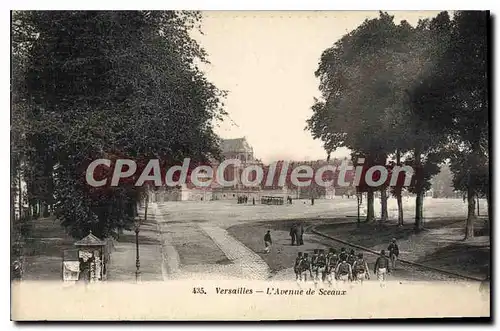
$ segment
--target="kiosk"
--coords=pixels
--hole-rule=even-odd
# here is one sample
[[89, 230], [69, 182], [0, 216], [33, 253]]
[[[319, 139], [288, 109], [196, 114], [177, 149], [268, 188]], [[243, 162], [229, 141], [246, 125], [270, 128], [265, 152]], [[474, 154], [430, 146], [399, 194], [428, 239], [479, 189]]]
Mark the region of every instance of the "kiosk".
[[87, 280], [90, 282], [94, 282], [101, 281], [106, 279], [106, 263], [107, 265], [106, 256], [106, 242], [93, 235], [91, 231], [88, 235], [74, 244], [78, 249], [79, 271], [79, 279], [83, 280]]

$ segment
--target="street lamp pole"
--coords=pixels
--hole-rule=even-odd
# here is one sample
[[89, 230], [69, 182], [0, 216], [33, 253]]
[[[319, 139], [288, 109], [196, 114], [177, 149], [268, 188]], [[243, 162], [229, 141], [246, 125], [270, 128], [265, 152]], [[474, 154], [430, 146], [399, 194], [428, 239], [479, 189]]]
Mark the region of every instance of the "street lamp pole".
[[136, 282], [139, 282], [140, 276], [140, 267], [139, 248], [139, 227], [140, 221], [138, 220], [135, 228], [136, 242], [136, 273], [135, 271]]
[[[136, 282], [139, 282], [141, 273], [140, 270], [140, 264], [139, 243], [139, 239], [140, 225], [141, 221], [139, 217], [138, 216], [135, 229], [136, 241], [136, 274], [135, 272], [136, 278]], [[148, 221], [147, 220], [147, 216], [149, 199], [149, 195], [147, 191], [146, 192], [145, 206], [144, 213], [144, 222]]]

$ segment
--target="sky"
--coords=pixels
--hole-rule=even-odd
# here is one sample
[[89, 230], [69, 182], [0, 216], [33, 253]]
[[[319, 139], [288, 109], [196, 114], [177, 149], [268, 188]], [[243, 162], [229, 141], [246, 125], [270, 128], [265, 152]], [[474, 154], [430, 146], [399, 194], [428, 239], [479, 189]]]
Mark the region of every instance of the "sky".
[[[314, 75], [323, 51], [334, 44], [341, 37], [358, 26], [366, 19], [378, 17], [378, 12], [348, 11], [258, 12], [204, 11], [201, 29], [204, 35], [197, 34], [193, 36], [207, 52], [210, 64], [202, 67], [210, 81], [219, 88], [228, 92], [225, 102], [225, 109], [228, 115], [224, 121], [217, 123], [216, 132], [223, 138], [245, 137], [253, 148], [255, 156], [265, 162], [280, 160], [310, 160], [325, 159], [326, 155], [321, 141], [313, 139], [309, 131], [305, 131], [306, 121], [312, 114], [311, 108], [315, 97], [319, 97], [319, 81]], [[438, 12], [422, 11], [388, 12], [395, 17], [395, 21], [407, 20], [410, 24], [415, 25], [419, 19], [436, 16]], [[343, 158], [349, 155], [348, 149], [338, 149], [331, 156]]]

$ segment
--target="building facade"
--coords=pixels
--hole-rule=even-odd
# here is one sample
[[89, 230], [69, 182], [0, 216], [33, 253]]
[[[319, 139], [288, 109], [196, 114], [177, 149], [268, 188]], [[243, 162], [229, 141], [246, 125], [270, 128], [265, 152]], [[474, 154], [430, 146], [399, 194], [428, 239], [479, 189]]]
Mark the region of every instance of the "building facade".
[[[229, 164], [223, 174], [225, 180], [235, 183], [230, 186], [222, 186], [214, 179], [208, 187], [199, 187], [189, 182], [178, 187], [172, 188], [163, 187], [152, 193], [152, 201], [162, 202], [169, 201], [201, 201], [224, 200], [236, 200], [242, 196], [247, 197], [250, 203], [254, 198], [257, 202], [263, 196], [276, 196], [285, 198], [290, 197], [294, 199], [309, 199], [313, 197], [317, 199], [332, 199], [337, 195], [350, 194], [349, 188], [331, 186], [327, 188], [313, 184], [307, 187], [298, 187], [290, 183], [289, 177], [291, 170], [300, 165], [308, 165], [315, 169], [328, 164], [340, 165], [343, 160], [335, 160], [328, 162], [324, 160], [312, 161], [288, 161], [288, 176], [285, 185], [278, 185], [279, 172], [284, 161], [278, 161], [278, 166], [270, 186], [264, 184], [268, 181], [266, 176], [270, 173], [269, 165], [265, 165], [255, 157], [253, 149], [244, 136], [243, 138], [229, 139], [222, 140], [221, 149], [223, 160], [239, 160], [239, 165]], [[244, 169], [250, 166], [257, 166], [263, 169], [264, 177], [260, 185], [245, 185], [241, 180]], [[211, 166], [215, 175], [220, 163], [213, 160]], [[248, 178], [250, 182], [256, 179], [256, 172], [250, 172]]]

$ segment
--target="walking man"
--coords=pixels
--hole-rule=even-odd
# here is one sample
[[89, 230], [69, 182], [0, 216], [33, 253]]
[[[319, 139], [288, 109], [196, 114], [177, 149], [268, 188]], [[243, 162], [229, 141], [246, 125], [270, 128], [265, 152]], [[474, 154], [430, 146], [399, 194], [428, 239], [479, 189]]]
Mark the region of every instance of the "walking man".
[[343, 260], [347, 260], [347, 256], [348, 256], [345, 248], [343, 247], [340, 252], [339, 257], [339, 262], [342, 262]]
[[335, 273], [337, 276], [338, 280], [343, 281], [344, 283], [352, 279], [352, 269], [350, 264], [349, 263], [348, 264], [346, 258], [339, 263], [339, 264], [336, 269]]
[[272, 244], [271, 233], [270, 235], [270, 230], [268, 230], [264, 237], [265, 251], [265, 253], [269, 253], [271, 249]]
[[296, 241], [297, 241], [297, 246], [299, 243], [297, 236], [297, 227], [296, 225], [292, 225], [291, 230], [290, 228], [291, 245], [294, 246]]
[[393, 238], [387, 249], [389, 252], [389, 258], [391, 262], [391, 267], [394, 271], [395, 268], [397, 258], [398, 260], [399, 253], [399, 249], [395, 238]]
[[377, 259], [375, 263], [374, 269], [374, 273], [376, 274], [378, 279], [381, 284], [381, 286], [383, 286], [383, 282], [385, 282], [387, 274], [390, 273], [389, 261], [386, 255], [385, 250], [382, 250], [379, 257]]
[[296, 235], [297, 237], [297, 244], [300, 245], [304, 245], [303, 238], [304, 228], [302, 224], [301, 224], [297, 225]]
[[319, 277], [321, 277], [321, 282], [325, 282], [326, 278], [326, 272], [327, 262], [325, 253], [324, 249], [320, 249], [319, 254], [316, 260], [316, 265], [317, 269], [316, 276], [316, 282], [319, 282]]
[[326, 258], [327, 262], [326, 273], [326, 277], [329, 284], [330, 285], [332, 285], [333, 281], [335, 278], [335, 271], [338, 264], [338, 257], [334, 248], [330, 248]]
[[311, 263], [308, 256], [308, 253], [304, 253], [303, 256], [303, 258], [300, 266], [301, 274], [301, 279], [303, 279], [306, 283], [307, 279], [307, 275], [309, 274], [311, 278], [313, 277], [311, 269]]
[[358, 256], [357, 260], [355, 261], [353, 266], [353, 270], [355, 277], [356, 280], [362, 283], [365, 278], [368, 279], [370, 278], [369, 269], [367, 263], [364, 259], [362, 253], [359, 253]]
[[301, 281], [302, 279], [302, 275], [301, 266], [303, 258], [303, 253], [299, 251], [295, 261], [294, 267], [294, 271], [296, 275], [296, 281]]

